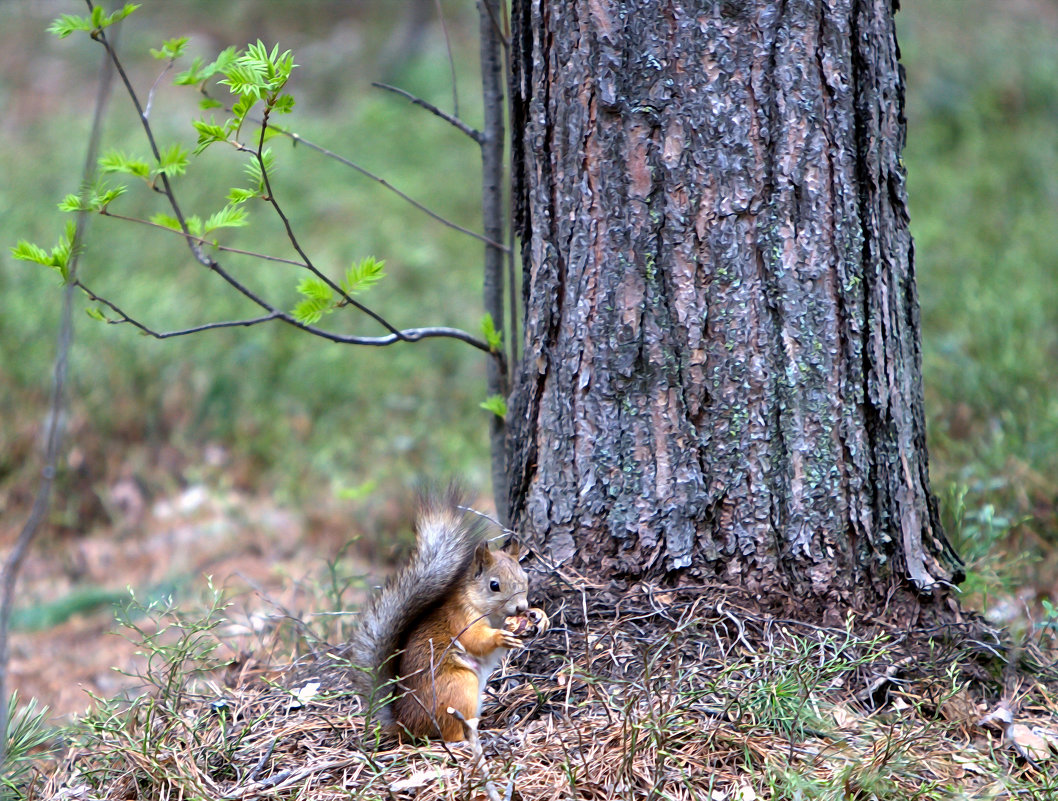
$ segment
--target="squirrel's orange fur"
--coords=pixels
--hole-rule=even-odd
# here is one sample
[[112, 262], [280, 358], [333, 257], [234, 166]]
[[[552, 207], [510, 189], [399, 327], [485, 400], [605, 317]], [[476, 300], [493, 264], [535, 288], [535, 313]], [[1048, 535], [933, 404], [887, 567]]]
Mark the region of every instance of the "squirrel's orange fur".
[[[441, 736], [446, 740], [463, 740], [463, 727], [447, 709], [456, 709], [465, 719], [478, 718], [485, 683], [510, 649], [521, 647], [521, 639], [502, 628], [507, 617], [527, 613], [528, 577], [518, 562], [518, 547], [491, 552], [479, 528], [464, 521], [457, 495], [451, 492], [446, 500], [426, 500], [417, 527], [417, 547], [411, 558], [365, 612], [351, 642], [352, 662], [360, 669], [353, 674], [370, 713], [391, 733], [421, 737]], [[534, 609], [532, 615], [546, 627], [546, 616]]]

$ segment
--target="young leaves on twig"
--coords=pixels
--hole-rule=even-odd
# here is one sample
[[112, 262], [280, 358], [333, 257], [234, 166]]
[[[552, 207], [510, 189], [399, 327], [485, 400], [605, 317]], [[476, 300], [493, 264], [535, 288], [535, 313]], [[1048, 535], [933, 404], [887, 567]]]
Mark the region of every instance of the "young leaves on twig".
[[20, 240], [11, 250], [11, 255], [16, 259], [37, 263], [57, 271], [65, 284], [69, 279], [69, 267], [70, 259], [73, 253], [73, 245], [76, 229], [74, 221], [69, 221], [57, 244], [49, 253], [42, 248], [25, 240]]
[[[270, 52], [259, 39], [256, 44], [250, 44], [244, 53], [230, 47], [225, 50], [210, 65], [203, 65], [200, 59], [196, 59], [188, 70], [178, 75], [175, 81], [176, 85], [194, 85], [204, 89], [206, 82], [217, 74], [221, 75], [220, 84], [227, 86], [236, 99], [231, 108], [232, 117], [219, 124], [214, 118], [195, 120], [193, 124], [199, 134], [196, 150], [196, 155], [215, 142], [228, 142], [240, 148], [238, 136], [249, 113], [259, 103], [264, 103], [266, 120], [269, 113], [288, 113], [294, 109], [294, 97], [282, 91], [295, 66], [290, 49], [280, 54], [277, 44]], [[221, 106], [216, 100], [208, 99], [203, 104], [203, 108], [215, 108]]]
[[506, 400], [502, 395], [496, 394], [488, 397], [479, 404], [481, 408], [494, 414], [501, 419], [505, 419], [507, 412], [507, 405]]
[[149, 52], [156, 59], [161, 60], [174, 61], [182, 55], [190, 38], [183, 35], [183, 37], [176, 37], [165, 41], [159, 49], [151, 48]]
[[[322, 279], [315, 277], [305, 277], [298, 283], [297, 290], [302, 297], [292, 311], [293, 316], [300, 322], [307, 325], [314, 325], [325, 315], [346, 304], [343, 298], [337, 298], [333, 289]], [[345, 275], [339, 283], [342, 290], [347, 296], [353, 296], [367, 291], [384, 277], [384, 262], [369, 256], [350, 266]]]
[[481, 323], [481, 331], [488, 345], [493, 352], [499, 352], [502, 348], [502, 334], [497, 330], [491, 313], [486, 313], [483, 317]]
[[141, 6], [140, 4], [128, 3], [123, 7], [107, 15], [102, 5], [93, 8], [89, 16], [82, 16], [66, 14], [62, 15], [51, 24], [47, 30], [60, 38], [65, 38], [77, 31], [84, 31], [94, 36], [100, 31], [127, 17]]

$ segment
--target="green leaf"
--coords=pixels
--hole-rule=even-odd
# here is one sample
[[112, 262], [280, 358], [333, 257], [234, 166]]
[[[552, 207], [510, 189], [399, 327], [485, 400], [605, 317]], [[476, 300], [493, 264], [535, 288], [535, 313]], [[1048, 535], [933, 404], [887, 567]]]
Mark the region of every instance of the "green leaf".
[[504, 397], [498, 394], [487, 397], [480, 405], [481, 408], [492, 413], [504, 420], [507, 413], [507, 404]]
[[180, 57], [183, 53], [189, 40], [187, 36], [169, 39], [165, 41], [159, 49], [150, 49], [151, 56], [159, 60], [174, 60]]
[[305, 325], [313, 325], [321, 319], [325, 313], [328, 313], [334, 309], [327, 301], [317, 298], [305, 298], [297, 303], [292, 311], [294, 318], [299, 322]]
[[295, 103], [294, 97], [288, 94], [280, 95], [270, 104], [277, 113], [289, 113], [293, 110]]
[[229, 205], [210, 216], [206, 221], [204, 227], [206, 233], [214, 230], [218, 228], [228, 228], [243, 227], [247, 225], [247, 211], [237, 206]]
[[120, 185], [113, 187], [109, 187], [105, 184], [101, 183], [97, 183], [93, 189], [92, 197], [90, 198], [91, 210], [96, 211], [100, 211], [105, 210], [108, 205], [127, 191], [127, 187]]
[[336, 492], [336, 497], [342, 500], [360, 500], [369, 496], [377, 489], [378, 485], [377, 479], [369, 479], [355, 486], [339, 488]]
[[63, 212], [77, 212], [89, 210], [89, 207], [82, 204], [81, 198], [77, 195], [71, 193], [66, 195], [65, 197], [58, 205], [59, 210]]
[[227, 141], [228, 132], [225, 127], [217, 124], [215, 120], [207, 121], [203, 119], [201, 120], [193, 120], [192, 125], [199, 134], [196, 148], [193, 154], [198, 155], [210, 145], [216, 142], [222, 142]]
[[91, 19], [87, 17], [81, 17], [76, 15], [64, 14], [52, 22], [47, 31], [61, 38], [66, 38], [76, 31], [82, 31], [91, 32], [95, 27]]
[[[95, 27], [104, 28], [126, 18], [140, 7], [141, 4], [127, 3], [124, 7], [115, 11], [109, 15], [103, 17], [100, 23]], [[97, 10], [101, 10], [102, 6], [97, 6], [93, 13]]]
[[347, 272], [341, 283], [342, 289], [349, 295], [357, 294], [368, 290], [385, 276], [383, 270], [385, 262], [370, 256], [363, 259], [358, 263], [352, 265]]
[[260, 98], [252, 93], [243, 93], [232, 107], [232, 115], [240, 126], [246, 117]]
[[156, 213], [149, 218], [152, 223], [178, 231], [182, 230], [179, 220], [172, 216], [161, 213]]
[[100, 309], [92, 307], [87, 307], [84, 312], [91, 318], [107, 324], [108, 320]]
[[93, 7], [90, 17], [78, 17], [74, 15], [63, 15], [52, 23], [48, 30], [61, 38], [65, 38], [73, 32], [78, 30], [92, 32], [106, 28], [127, 17], [141, 6], [128, 2], [125, 6], [107, 15], [102, 5]]
[[319, 278], [310, 276], [302, 279], [297, 286], [297, 292], [305, 297], [330, 302], [333, 297], [333, 291], [327, 283]]
[[189, 160], [189, 156], [188, 151], [178, 144], [174, 144], [162, 153], [158, 163], [157, 172], [166, 174], [170, 177], [175, 177], [183, 174], [186, 170]]
[[246, 202], [248, 200], [258, 197], [258, 194], [252, 190], [235, 187], [229, 190], [227, 197], [229, 204], [236, 205]]
[[174, 79], [174, 85], [181, 86], [196, 85], [205, 81], [210, 76], [205, 73], [204, 63], [202, 57], [195, 57], [192, 61], [188, 69], [176, 75]]
[[37, 263], [55, 270], [60, 274], [64, 283], [69, 280], [69, 263], [74, 250], [74, 240], [76, 233], [76, 224], [71, 220], [65, 227], [64, 231], [55, 247], [49, 253], [39, 246], [21, 239], [11, 250], [12, 257], [19, 260]]
[[220, 52], [215, 60], [209, 65], [208, 69], [214, 73], [225, 73], [235, 63], [240, 54], [239, 48], [235, 46], [229, 46]]
[[204, 233], [202, 220], [196, 215], [192, 215], [186, 218], [186, 222], [189, 234], [202, 239]]
[[52, 250], [50, 254], [52, 265], [59, 273], [65, 284], [69, 279], [69, 263], [74, 250], [74, 242], [76, 234], [76, 224], [72, 221], [68, 221], [57, 244]]
[[174, 85], [196, 85], [203, 84], [217, 73], [223, 73], [238, 55], [238, 50], [233, 46], [222, 51], [214, 61], [205, 66], [202, 57], [196, 57], [192, 62], [188, 70], [177, 75], [174, 81]]
[[306, 325], [312, 325], [316, 323], [326, 314], [330, 313], [335, 309], [332, 301], [334, 294], [332, 289], [323, 280], [313, 276], [302, 278], [297, 287], [297, 292], [305, 297], [296, 304], [292, 312], [296, 320]]
[[490, 313], [486, 313], [482, 319], [480, 328], [485, 339], [490, 348], [493, 352], [499, 351], [502, 347], [502, 336], [501, 332], [497, 331], [492, 317]]
[[42, 248], [35, 244], [24, 240], [19, 240], [17, 244], [10, 249], [12, 257], [19, 260], [37, 263], [46, 266], [52, 266], [48, 253]]
[[247, 63], [240, 59], [239, 63], [235, 64], [225, 73], [225, 78], [218, 83], [228, 86], [231, 93], [244, 98], [248, 96], [256, 100], [260, 100], [268, 87], [263, 70], [253, 63]]
[[102, 211], [114, 200], [124, 194], [128, 189], [122, 185], [111, 187], [100, 181], [85, 189], [81, 196], [70, 193], [58, 204], [59, 210], [65, 212]]
[[[251, 183], [254, 185], [256, 194], [265, 194], [265, 188], [261, 166], [256, 155], [251, 155], [244, 170], [251, 180]], [[261, 160], [264, 162], [265, 170], [269, 175], [273, 174], [275, 169], [275, 157], [270, 148], [266, 148], [262, 151]]]
[[105, 174], [114, 173], [123, 173], [130, 174], [143, 179], [149, 179], [151, 172], [150, 164], [145, 160], [129, 156], [117, 151], [109, 151], [98, 159], [99, 171]]
[[222, 108], [223, 104], [219, 101], [209, 97], [204, 97], [199, 102], [199, 108], [203, 110], [208, 110], [218, 108]]

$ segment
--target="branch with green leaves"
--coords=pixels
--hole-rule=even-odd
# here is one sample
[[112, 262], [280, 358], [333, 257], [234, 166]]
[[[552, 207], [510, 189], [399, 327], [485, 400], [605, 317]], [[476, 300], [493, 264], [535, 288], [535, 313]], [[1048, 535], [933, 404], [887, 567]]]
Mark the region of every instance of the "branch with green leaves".
[[[151, 155], [144, 157], [113, 150], [99, 158], [100, 174], [135, 179], [165, 198], [169, 209], [145, 220], [111, 211], [129, 187], [101, 178], [78, 195], [70, 194], [58, 205], [61, 211], [75, 213], [92, 212], [180, 235], [196, 260], [264, 312], [242, 320], [212, 322], [173, 331], [159, 331], [122, 309], [119, 304], [98, 294], [82, 279], [71, 280], [96, 305], [88, 314], [109, 324], [128, 324], [154, 338], [168, 338], [214, 329], [279, 321], [321, 338], [345, 344], [382, 346], [437, 337], [454, 338], [486, 352], [503, 364], [502, 338], [487, 319], [479, 336], [451, 327], [398, 328], [358, 299], [384, 278], [384, 262], [370, 256], [353, 263], [337, 280], [315, 265], [300, 241], [271, 184], [276, 158], [266, 143], [279, 133], [303, 142], [270, 122], [273, 115], [290, 113], [295, 99], [284, 90], [295, 66], [292, 53], [257, 42], [242, 50], [227, 47], [211, 63], [197, 58], [173, 80], [178, 85], [198, 87], [205, 94], [200, 106], [206, 111], [223, 109], [228, 115], [220, 121], [213, 116], [192, 121], [198, 138], [193, 151], [178, 144], [160, 146], [149, 119], [155, 91], [162, 76], [169, 72], [186, 51], [187, 37], [171, 39], [150, 53], [167, 64], [143, 104], [105, 30], [134, 12], [139, 5], [130, 3], [109, 14], [88, 0], [88, 16], [62, 15], [48, 29], [61, 38], [83, 31], [104, 47], [138, 115]], [[224, 207], [206, 216], [184, 214], [174, 187], [195, 157], [214, 145], [226, 145], [249, 158], [245, 166], [246, 184], [229, 189]], [[288, 264], [309, 273], [295, 285], [299, 299], [290, 311], [282, 309], [242, 283], [218, 261], [215, 254], [227, 252]], [[248, 225], [248, 206], [256, 201], [266, 203], [281, 222], [296, 259], [239, 249], [220, 244], [222, 231]], [[71, 282], [69, 267], [74, 237], [68, 226], [51, 250], [23, 240], [11, 249], [13, 257], [55, 269], [65, 284]], [[333, 332], [317, 325], [331, 314], [347, 305], [366, 315], [387, 332], [380, 336], [356, 336]], [[232, 98], [229, 107], [210, 97], [204, 89], [211, 80], [227, 88]]]

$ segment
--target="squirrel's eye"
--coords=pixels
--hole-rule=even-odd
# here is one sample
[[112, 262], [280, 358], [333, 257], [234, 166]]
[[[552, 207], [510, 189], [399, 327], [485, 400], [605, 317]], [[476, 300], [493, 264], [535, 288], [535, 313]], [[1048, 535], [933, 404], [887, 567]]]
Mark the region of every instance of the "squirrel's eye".
[[500, 582], [496, 579], [492, 579], [489, 585], [491, 592], [499, 592], [500, 588]]

